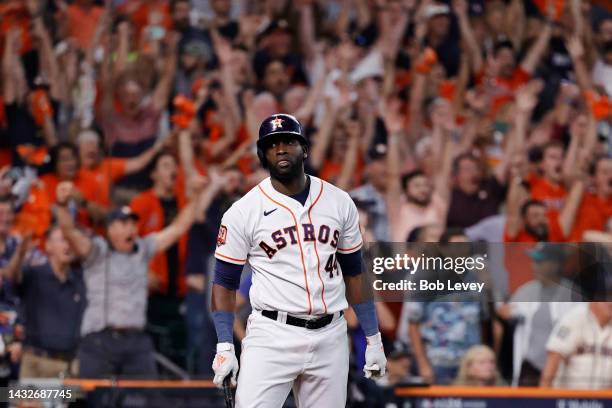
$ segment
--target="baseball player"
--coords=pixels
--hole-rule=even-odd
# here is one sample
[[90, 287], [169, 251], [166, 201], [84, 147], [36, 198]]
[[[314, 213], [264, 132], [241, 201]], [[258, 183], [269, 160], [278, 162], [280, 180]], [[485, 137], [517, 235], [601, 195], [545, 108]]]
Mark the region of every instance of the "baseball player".
[[234, 316], [235, 291], [239, 286], [241, 268], [248, 261], [252, 269], [252, 286], [249, 294], [253, 312], [249, 317], [242, 350], [236, 397], [236, 407], [282, 407], [292, 387], [298, 407], [345, 407], [349, 358], [349, 346], [343, 310], [352, 306], [367, 337], [365, 374], [367, 378], [385, 375], [386, 362], [373, 301], [362, 293], [361, 234], [356, 206], [347, 193], [324, 181], [304, 173], [304, 162], [308, 154], [308, 145], [299, 122], [292, 115], [276, 114], [264, 120], [259, 129], [258, 155], [263, 167], [269, 170], [270, 176], [251, 190], [224, 214], [217, 239], [215, 274], [212, 297], [213, 317], [218, 337], [217, 352], [213, 363], [214, 381], [219, 387], [229, 374], [235, 385], [239, 366], [234, 350], [232, 331]]

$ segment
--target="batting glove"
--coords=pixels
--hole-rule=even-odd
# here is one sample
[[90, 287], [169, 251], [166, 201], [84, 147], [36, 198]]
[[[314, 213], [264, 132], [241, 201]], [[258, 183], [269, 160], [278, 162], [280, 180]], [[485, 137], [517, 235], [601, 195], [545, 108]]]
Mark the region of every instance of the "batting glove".
[[234, 387], [237, 383], [236, 379], [239, 367], [238, 361], [235, 354], [234, 345], [230, 343], [217, 343], [217, 350], [212, 367], [215, 374], [213, 382], [219, 388], [223, 387], [223, 381], [231, 372], [231, 382]]
[[376, 333], [378, 334], [366, 337], [367, 342], [367, 346], [365, 354], [365, 365], [363, 370], [366, 378], [371, 378], [373, 379], [380, 378], [385, 375], [387, 359], [386, 359], [382, 342], [381, 333]]

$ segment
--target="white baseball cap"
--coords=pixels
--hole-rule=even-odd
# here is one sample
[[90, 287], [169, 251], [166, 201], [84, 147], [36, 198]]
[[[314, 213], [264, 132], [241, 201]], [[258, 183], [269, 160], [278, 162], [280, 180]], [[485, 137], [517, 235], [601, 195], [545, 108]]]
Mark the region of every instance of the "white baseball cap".
[[424, 15], [426, 19], [429, 19], [435, 16], [440, 15], [450, 14], [450, 9], [448, 5], [442, 4], [437, 4], [433, 5], [429, 5], [425, 10]]

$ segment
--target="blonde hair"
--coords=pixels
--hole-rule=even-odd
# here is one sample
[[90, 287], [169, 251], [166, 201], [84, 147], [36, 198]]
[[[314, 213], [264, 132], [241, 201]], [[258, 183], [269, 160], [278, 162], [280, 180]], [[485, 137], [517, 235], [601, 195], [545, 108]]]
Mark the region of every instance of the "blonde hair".
[[[464, 355], [461, 361], [457, 377], [454, 383], [456, 385], [480, 385], [477, 380], [471, 377], [469, 373], [470, 366], [477, 357], [481, 355], [486, 354], [492, 357], [495, 362], [495, 355], [495, 354], [491, 348], [485, 345], [474, 345]], [[504, 385], [504, 382], [495, 363], [496, 367], [493, 376], [486, 384], [491, 386], [498, 385]]]

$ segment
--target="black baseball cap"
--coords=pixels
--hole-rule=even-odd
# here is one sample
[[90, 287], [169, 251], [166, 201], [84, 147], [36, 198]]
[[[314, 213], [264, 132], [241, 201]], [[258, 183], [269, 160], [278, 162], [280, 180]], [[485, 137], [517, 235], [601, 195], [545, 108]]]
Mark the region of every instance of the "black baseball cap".
[[367, 155], [367, 162], [370, 163], [385, 158], [387, 154], [388, 148], [386, 143], [377, 143], [374, 145], [368, 150]]
[[123, 207], [116, 208], [111, 211], [107, 214], [106, 221], [107, 226], [113, 222], [117, 220], [124, 220], [131, 219], [135, 221], [139, 221], [139, 216], [128, 206], [121, 206]]
[[512, 51], [514, 52], [514, 45], [511, 40], [505, 38], [498, 41], [494, 44], [494, 54], [497, 54], [497, 52], [504, 48], [508, 48]]

